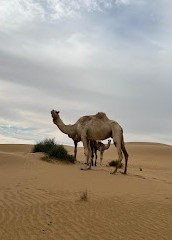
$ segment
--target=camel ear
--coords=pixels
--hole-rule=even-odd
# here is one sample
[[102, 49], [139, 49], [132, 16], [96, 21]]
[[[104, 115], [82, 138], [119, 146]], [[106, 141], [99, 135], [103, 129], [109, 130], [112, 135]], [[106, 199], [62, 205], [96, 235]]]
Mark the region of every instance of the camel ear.
[[61, 111], [56, 111], [56, 114], [59, 114], [60, 112]]

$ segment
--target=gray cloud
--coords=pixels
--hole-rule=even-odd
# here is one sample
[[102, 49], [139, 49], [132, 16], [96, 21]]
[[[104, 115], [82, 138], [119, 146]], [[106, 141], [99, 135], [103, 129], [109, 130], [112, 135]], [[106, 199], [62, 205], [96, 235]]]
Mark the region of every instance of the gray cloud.
[[[172, 55], [171, 36], [171, 16], [168, 9], [170, 2], [166, 0], [164, 4], [159, 0], [156, 5], [149, 1], [137, 1], [133, 0], [123, 1], [77, 1], [41, 1], [16, 1], [12, 10], [12, 1], [2, 1], [1, 15], [0, 32], [0, 105], [1, 113], [0, 120], [1, 142], [11, 139], [15, 140], [23, 137], [24, 140], [38, 140], [44, 137], [56, 137], [57, 142], [72, 143], [66, 136], [59, 132], [52, 123], [50, 110], [54, 108], [61, 111], [61, 115], [66, 123], [73, 123], [82, 115], [91, 114], [101, 111], [106, 112], [109, 117], [118, 121], [124, 128], [127, 141], [152, 141], [172, 143], [171, 108], [170, 104], [172, 99], [171, 94], [172, 87], [171, 80], [172, 71], [171, 66]], [[25, 129], [34, 129], [27, 138]], [[18, 132], [15, 137], [16, 127]]]

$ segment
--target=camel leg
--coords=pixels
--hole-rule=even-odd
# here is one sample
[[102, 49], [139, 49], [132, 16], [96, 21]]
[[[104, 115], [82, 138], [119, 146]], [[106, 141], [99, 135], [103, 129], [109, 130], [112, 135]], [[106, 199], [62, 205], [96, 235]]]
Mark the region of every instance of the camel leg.
[[91, 165], [93, 166], [94, 153], [94, 150], [92, 146], [91, 148]]
[[97, 166], [97, 149], [95, 149], [95, 166]]
[[125, 159], [125, 167], [124, 174], [128, 173], [127, 172], [127, 169], [128, 157], [129, 156], [127, 152], [125, 146], [123, 138], [122, 141], [122, 149]]
[[84, 148], [85, 160], [85, 164], [88, 164], [88, 156], [87, 158], [88, 154], [88, 151], [87, 140], [88, 139], [84, 138], [82, 140]]
[[89, 167], [88, 169], [91, 169], [91, 151], [90, 142], [88, 139], [87, 143], [88, 149], [88, 154], [87, 159]]
[[113, 173], [112, 171], [112, 174], [114, 174], [118, 171], [117, 170], [119, 167], [121, 163], [123, 156], [122, 155], [121, 146], [121, 142], [117, 142], [117, 141], [113, 144], [115, 144], [117, 149], [118, 155], [118, 163]]
[[77, 142], [74, 142], [75, 146], [74, 151], [74, 157], [76, 160], [77, 150]]
[[87, 139], [86, 137], [82, 137], [83, 146], [84, 146], [85, 161], [89, 167], [88, 169], [91, 169], [91, 161], [88, 160], [91, 159], [91, 152], [90, 143]]
[[111, 173], [114, 174], [118, 171], [117, 170], [119, 167], [123, 158], [122, 151], [122, 146], [123, 130], [121, 128], [117, 127], [113, 127], [112, 130], [113, 141], [115, 146], [116, 146], [118, 154], [118, 163], [114, 171], [114, 172]]
[[100, 154], [100, 165], [102, 166], [103, 155], [103, 151], [101, 149]]

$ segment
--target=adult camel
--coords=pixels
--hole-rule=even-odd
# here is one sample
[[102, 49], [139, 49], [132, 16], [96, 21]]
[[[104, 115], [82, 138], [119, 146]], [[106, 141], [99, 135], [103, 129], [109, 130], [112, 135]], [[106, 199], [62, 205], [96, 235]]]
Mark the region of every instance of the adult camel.
[[77, 144], [77, 143], [81, 141], [83, 142], [85, 158], [89, 166], [88, 169], [91, 169], [91, 154], [90, 141], [103, 140], [107, 139], [108, 138], [113, 138], [114, 145], [116, 146], [118, 154], [118, 163], [115, 169], [112, 173], [115, 174], [117, 171], [123, 158], [122, 153], [122, 151], [125, 157], [125, 165], [124, 174], [128, 173], [127, 172], [128, 154], [125, 147], [123, 135], [123, 130], [121, 126], [115, 121], [108, 118], [105, 113], [101, 112], [98, 112], [98, 113], [94, 115], [84, 116], [78, 119], [78, 121], [74, 124], [65, 125], [59, 115], [59, 111], [53, 110], [51, 112], [54, 124], [64, 133], [68, 135], [71, 139], [72, 138], [75, 144], [75, 156], [76, 158]]

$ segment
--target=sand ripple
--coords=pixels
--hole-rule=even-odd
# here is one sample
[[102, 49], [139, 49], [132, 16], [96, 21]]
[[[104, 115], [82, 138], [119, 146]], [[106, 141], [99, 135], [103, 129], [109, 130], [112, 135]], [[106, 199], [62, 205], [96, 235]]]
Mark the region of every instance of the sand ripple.
[[[146, 157], [141, 163], [143, 170], [141, 173], [137, 169], [140, 165], [140, 160], [137, 161], [139, 154], [129, 163], [129, 172], [127, 177], [119, 173], [115, 177], [109, 174], [110, 169], [105, 167], [92, 171], [80, 171], [80, 165], [71, 166], [69, 165], [55, 165], [41, 161], [39, 155], [21, 152], [22, 146], [13, 152], [13, 148], [8, 152], [6, 147], [0, 155], [0, 240], [89, 240], [109, 240], [113, 239], [131, 240], [135, 239], [140, 240], [167, 240], [172, 239], [171, 217], [172, 215], [172, 200], [171, 169], [170, 160], [171, 148], [164, 146], [163, 149], [167, 157], [162, 164], [161, 157], [161, 146], [155, 145], [160, 157], [158, 160], [158, 155], [154, 157], [156, 164], [153, 159], [149, 162]], [[88, 201], [80, 201], [80, 193], [83, 189], [87, 189], [88, 195]], [[150, 145], [149, 150], [153, 156], [155, 146]], [[142, 149], [136, 143], [138, 154]], [[147, 147], [143, 144], [143, 150], [142, 155]], [[152, 169], [155, 164], [156, 169]], [[112, 158], [109, 151], [108, 155]], [[136, 159], [136, 163], [134, 164], [134, 159]]]
[[172, 207], [169, 202], [163, 203], [155, 203], [148, 200], [146, 203], [130, 197], [128, 199], [116, 197], [112, 197], [109, 199], [104, 199], [98, 200], [96, 196], [94, 200], [90, 199], [86, 202], [78, 201], [77, 198], [78, 197], [77, 193], [70, 194], [62, 193], [49, 193], [43, 190], [35, 189], [30, 188], [30, 189], [15, 191], [11, 189], [6, 190], [1, 198], [0, 209], [0, 222], [1, 228], [0, 235], [0, 239], [6, 239], [10, 240], [15, 239], [67, 239], [108, 239], [144, 239], [148, 240], [157, 239], [170, 239], [172, 235], [171, 225]]

